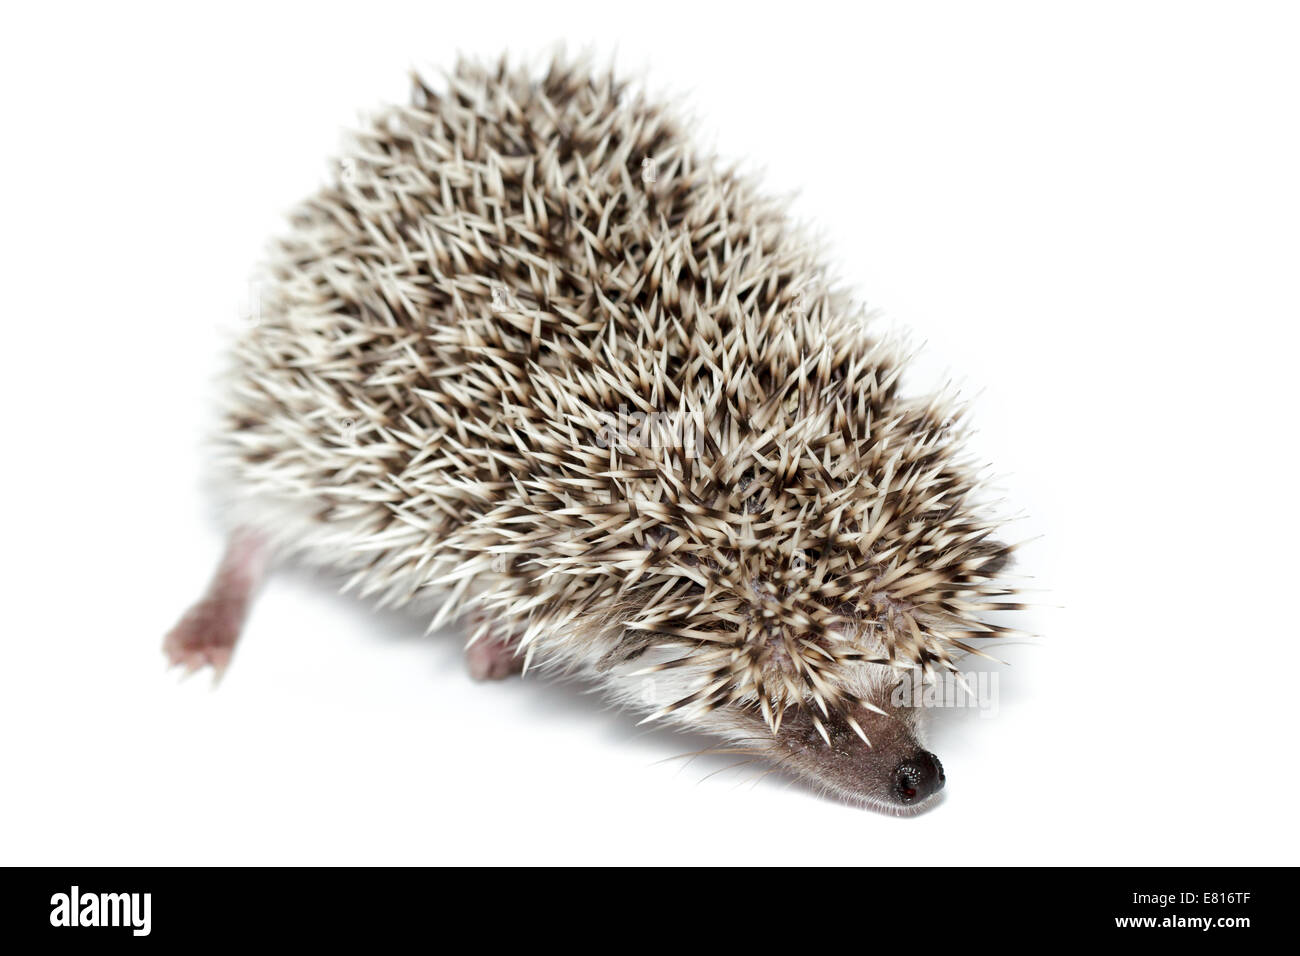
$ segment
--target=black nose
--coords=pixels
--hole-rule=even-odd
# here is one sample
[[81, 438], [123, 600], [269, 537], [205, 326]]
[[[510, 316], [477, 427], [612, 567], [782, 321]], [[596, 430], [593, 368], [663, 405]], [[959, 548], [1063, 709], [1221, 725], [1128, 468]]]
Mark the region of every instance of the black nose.
[[894, 774], [896, 794], [903, 803], [909, 804], [921, 801], [942, 789], [946, 781], [942, 765], [935, 755], [926, 751], [922, 751], [900, 764]]

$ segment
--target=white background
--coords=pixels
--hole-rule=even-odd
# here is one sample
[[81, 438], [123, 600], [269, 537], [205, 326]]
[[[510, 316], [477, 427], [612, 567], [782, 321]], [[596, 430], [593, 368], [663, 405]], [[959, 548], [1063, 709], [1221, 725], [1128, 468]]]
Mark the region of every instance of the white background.
[[[1297, 863], [1296, 798], [1296, 330], [1300, 312], [1300, 21], [1288, 5], [1220, 3], [598, 4], [472, 3], [225, 5], [207, 15], [177, 8], [8, 10], [0, 44], [3, 115], [3, 400], [4, 619], [0, 666], [0, 862], [53, 864], [454, 862], [1035, 863]], [[405, 98], [407, 68], [448, 65], [456, 52], [539, 54], [557, 39], [596, 50], [665, 92], [686, 94], [704, 142], [763, 171], [771, 191], [801, 191], [794, 210], [825, 233], [840, 273], [872, 307], [928, 345], [911, 385], [920, 391], [952, 375], [977, 399], [975, 444], [1003, 477], [1022, 560], [1044, 606], [1020, 617], [1038, 639], [1003, 649], [998, 715], [945, 714], [931, 737], [950, 777], [943, 804], [917, 819], [895, 819], [822, 801], [784, 779], [716, 757], [672, 759], [709, 743], [644, 728], [573, 689], [530, 680], [478, 686], [464, 674], [455, 632], [424, 639], [421, 620], [369, 610], [302, 572], [279, 573], [265, 589], [222, 687], [165, 673], [159, 640], [211, 574], [222, 543], [202, 490], [200, 440], [223, 342], [244, 308], [246, 281], [287, 208], [322, 182], [342, 128], [385, 101]]]

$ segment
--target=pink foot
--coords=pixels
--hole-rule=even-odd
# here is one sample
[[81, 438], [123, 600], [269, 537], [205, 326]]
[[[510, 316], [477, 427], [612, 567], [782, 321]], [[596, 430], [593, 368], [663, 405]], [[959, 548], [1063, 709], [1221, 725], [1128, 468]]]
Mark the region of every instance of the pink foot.
[[485, 633], [476, 633], [477, 638], [466, 649], [466, 662], [471, 676], [476, 680], [499, 680], [521, 672], [524, 664], [524, 657], [515, 653], [517, 645], [513, 636], [501, 637], [498, 629], [478, 618], [479, 626]]
[[207, 666], [213, 667], [215, 678], [219, 680], [229, 663], [254, 594], [265, 573], [267, 554], [265, 542], [259, 535], [247, 530], [238, 530], [232, 534], [218, 569], [204, 596], [189, 609], [165, 638], [163, 648], [171, 666], [182, 666], [188, 674]]

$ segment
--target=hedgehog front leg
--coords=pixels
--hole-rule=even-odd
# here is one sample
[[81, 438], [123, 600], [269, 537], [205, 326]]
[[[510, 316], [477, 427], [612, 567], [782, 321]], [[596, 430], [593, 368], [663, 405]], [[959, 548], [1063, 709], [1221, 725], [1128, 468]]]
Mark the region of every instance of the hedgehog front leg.
[[182, 665], [188, 674], [210, 664], [218, 681], [229, 663], [253, 597], [265, 574], [268, 555], [268, 544], [262, 536], [248, 529], [240, 529], [232, 533], [219, 566], [204, 596], [188, 610], [164, 640], [163, 649], [171, 666]]
[[518, 635], [499, 621], [495, 621], [476, 611], [468, 617], [474, 629], [465, 653], [465, 659], [471, 677], [477, 680], [499, 680], [523, 672], [524, 657], [516, 653], [518, 645]]

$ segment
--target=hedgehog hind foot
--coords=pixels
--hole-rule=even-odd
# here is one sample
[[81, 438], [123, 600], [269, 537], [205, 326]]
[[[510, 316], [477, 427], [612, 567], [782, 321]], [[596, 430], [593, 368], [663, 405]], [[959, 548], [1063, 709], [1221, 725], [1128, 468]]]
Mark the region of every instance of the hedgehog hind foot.
[[518, 645], [517, 635], [476, 614], [474, 620], [477, 626], [465, 651], [465, 661], [471, 677], [477, 681], [501, 680], [522, 672], [525, 658], [517, 653]]
[[164, 639], [163, 650], [171, 667], [181, 666], [187, 675], [208, 666], [213, 667], [214, 681], [219, 681], [229, 664], [254, 595], [264, 576], [267, 562], [267, 544], [261, 536], [247, 529], [239, 529], [232, 534], [218, 568], [203, 597], [189, 608]]

